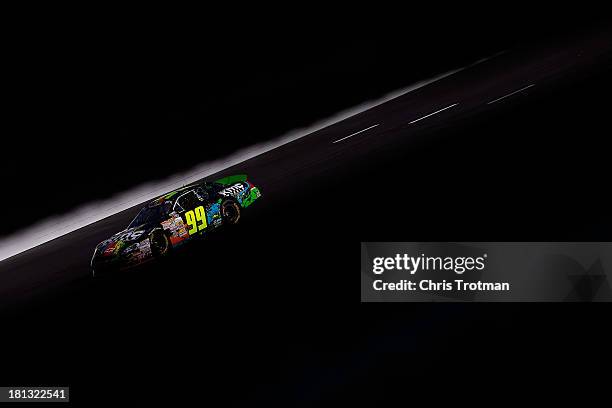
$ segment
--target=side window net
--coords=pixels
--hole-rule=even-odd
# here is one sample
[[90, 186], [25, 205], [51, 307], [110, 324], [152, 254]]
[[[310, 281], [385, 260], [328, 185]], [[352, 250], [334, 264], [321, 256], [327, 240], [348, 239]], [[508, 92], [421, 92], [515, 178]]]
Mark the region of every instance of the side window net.
[[197, 197], [193, 190], [184, 194], [178, 198], [174, 208], [180, 210], [189, 210], [196, 207], [200, 204], [202, 200]]

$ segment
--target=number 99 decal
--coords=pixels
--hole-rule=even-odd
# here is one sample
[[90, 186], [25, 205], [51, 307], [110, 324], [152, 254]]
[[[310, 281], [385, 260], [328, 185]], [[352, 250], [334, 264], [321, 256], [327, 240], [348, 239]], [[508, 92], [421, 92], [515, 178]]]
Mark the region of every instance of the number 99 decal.
[[[186, 223], [191, 227], [188, 232], [192, 235], [202, 230], [207, 227], [207, 223], [206, 218], [205, 211], [203, 206], [199, 206], [193, 210], [188, 211], [185, 213]], [[200, 224], [197, 223], [200, 222]]]

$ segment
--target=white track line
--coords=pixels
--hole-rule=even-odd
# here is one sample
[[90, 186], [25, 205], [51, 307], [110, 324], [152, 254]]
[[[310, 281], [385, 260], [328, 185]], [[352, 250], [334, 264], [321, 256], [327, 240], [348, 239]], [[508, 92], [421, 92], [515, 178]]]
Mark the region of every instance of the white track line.
[[531, 87], [535, 86], [535, 84], [531, 84], [527, 86], [526, 86], [515, 91], [498, 98], [491, 101], [486, 104], [491, 104], [506, 98], [513, 95], [517, 93], [525, 90]]
[[457, 103], [455, 103], [446, 107], [431, 113], [409, 122], [409, 124], [412, 124], [426, 118], [436, 114], [453, 107], [459, 104]]
[[336, 140], [333, 142], [331, 143], [336, 143], [349, 138], [356, 135], [366, 131], [375, 127], [379, 126], [381, 124], [376, 124], [369, 127], [356, 132], [340, 139]]

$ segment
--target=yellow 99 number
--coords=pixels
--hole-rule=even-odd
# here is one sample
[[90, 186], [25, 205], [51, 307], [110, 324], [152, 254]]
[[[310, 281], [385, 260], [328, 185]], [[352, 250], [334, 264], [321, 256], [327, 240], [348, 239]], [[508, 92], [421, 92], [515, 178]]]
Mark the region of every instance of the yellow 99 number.
[[[207, 227], [207, 223], [206, 218], [205, 211], [203, 206], [199, 206], [193, 210], [191, 210], [185, 213], [186, 223], [191, 227], [188, 232], [192, 235], [203, 229]], [[199, 225], [198, 222], [202, 222]]]

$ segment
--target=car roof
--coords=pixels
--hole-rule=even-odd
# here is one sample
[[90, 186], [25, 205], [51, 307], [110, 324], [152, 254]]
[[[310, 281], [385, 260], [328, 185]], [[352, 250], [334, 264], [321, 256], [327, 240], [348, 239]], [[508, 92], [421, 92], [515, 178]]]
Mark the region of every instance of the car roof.
[[203, 182], [194, 183], [180, 188], [167, 193], [156, 198], [150, 201], [147, 205], [147, 207], [151, 207], [159, 205], [165, 202], [169, 202], [173, 203], [178, 198], [181, 193], [200, 186], [203, 186], [211, 183]]

